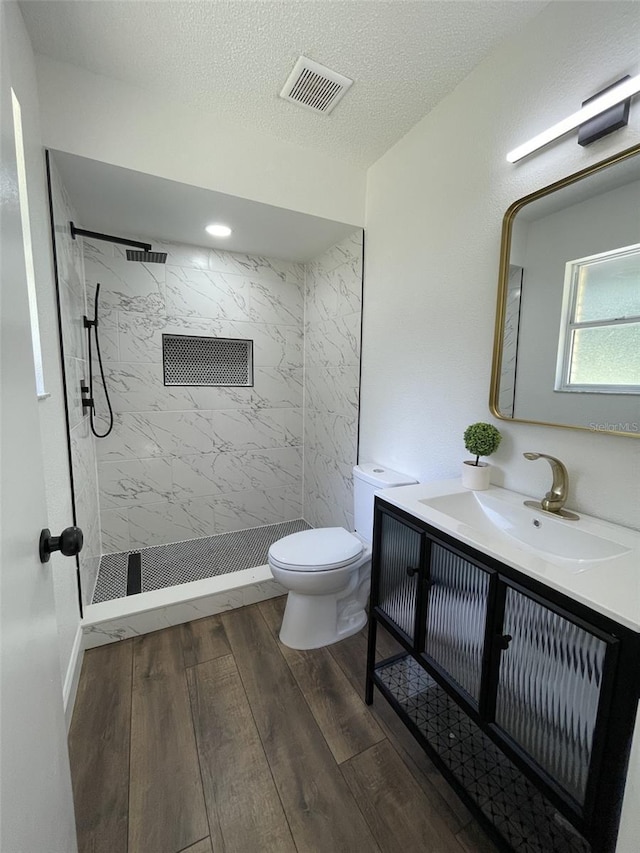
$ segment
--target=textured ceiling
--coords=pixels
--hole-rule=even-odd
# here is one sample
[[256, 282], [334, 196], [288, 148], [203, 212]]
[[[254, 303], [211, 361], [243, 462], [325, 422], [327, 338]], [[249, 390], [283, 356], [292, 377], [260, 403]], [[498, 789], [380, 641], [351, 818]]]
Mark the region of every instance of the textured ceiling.
[[[284, 140], [366, 166], [376, 160], [453, 89], [502, 40], [538, 13], [547, 3], [530, 0], [451, 0], [447, 2], [398, 0], [280, 0], [202, 0], [198, 2], [144, 2], [137, 0], [25, 0], [20, 5], [36, 52], [150, 90], [157, 99], [167, 95]], [[300, 53], [354, 79], [354, 84], [331, 116], [316, 115], [277, 97]]]

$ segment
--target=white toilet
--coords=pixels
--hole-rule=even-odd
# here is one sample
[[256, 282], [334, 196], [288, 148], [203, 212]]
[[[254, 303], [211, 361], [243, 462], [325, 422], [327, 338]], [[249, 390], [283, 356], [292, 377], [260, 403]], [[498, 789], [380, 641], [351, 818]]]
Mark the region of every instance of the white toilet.
[[417, 482], [407, 476], [370, 462], [353, 467], [355, 535], [340, 527], [312, 529], [289, 535], [272, 544], [268, 553], [268, 562], [274, 578], [289, 591], [279, 639], [287, 646], [297, 649], [317, 648], [334, 643], [358, 632], [367, 623], [366, 606], [370, 589], [374, 494], [378, 490]]

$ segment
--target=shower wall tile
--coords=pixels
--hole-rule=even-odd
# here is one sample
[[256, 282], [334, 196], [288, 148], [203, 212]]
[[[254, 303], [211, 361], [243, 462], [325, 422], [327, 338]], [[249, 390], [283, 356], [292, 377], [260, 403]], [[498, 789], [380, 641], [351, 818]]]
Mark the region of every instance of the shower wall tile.
[[[294, 265], [290, 262], [258, 256], [250, 256], [237, 253], [229, 253], [228, 258], [235, 264], [238, 271], [251, 277], [257, 277], [264, 282], [275, 282], [293, 280], [295, 276], [293, 272]], [[220, 261], [219, 256], [224, 253], [218, 252], [210, 259], [211, 268]]]
[[341, 415], [307, 409], [305, 415], [305, 451], [316, 451], [324, 456], [348, 463], [353, 464], [356, 457], [357, 447], [357, 430], [358, 426], [357, 417], [345, 417]]
[[276, 488], [287, 485], [294, 486], [302, 481], [302, 449], [298, 447], [280, 447], [263, 450], [183, 456], [172, 459], [172, 471], [175, 500], [183, 500], [198, 496], [212, 496], [229, 493]]
[[303, 446], [303, 408], [293, 408], [291, 409], [283, 409], [284, 419], [284, 431], [285, 445], [290, 446]]
[[229, 322], [224, 324], [220, 332], [221, 337], [243, 338], [253, 340], [253, 350], [254, 366], [262, 368], [301, 368], [303, 359], [303, 338], [301, 322], [291, 325], [262, 322]]
[[249, 316], [249, 282], [244, 276], [178, 267], [168, 265], [166, 278], [167, 296], [167, 313], [179, 316], [192, 316], [211, 319], [246, 320]]
[[71, 285], [68, 280], [61, 279], [59, 283], [59, 298], [61, 315], [63, 319], [62, 334], [65, 356], [80, 359], [86, 358], [86, 333], [83, 322], [85, 312], [84, 288], [80, 279], [76, 277], [77, 284]]
[[211, 412], [186, 411], [178, 412], [119, 413], [114, 416], [113, 432], [106, 438], [98, 442], [97, 449], [98, 458], [102, 461], [129, 460], [193, 453], [206, 453], [213, 450], [213, 443], [211, 433]]
[[105, 374], [114, 412], [120, 413], [129, 412], [208, 410], [214, 407], [215, 392], [220, 390], [206, 387], [164, 386], [162, 363], [130, 363], [116, 362], [105, 364]]
[[120, 312], [118, 325], [119, 357], [123, 362], [162, 363], [162, 334], [176, 334], [251, 339], [253, 343], [254, 366], [259, 367], [301, 368], [303, 360], [303, 335], [301, 325], [281, 325], [258, 322], [249, 322], [190, 317], [167, 316]]
[[211, 250], [203, 247], [176, 244], [154, 240], [153, 245], [154, 251], [161, 251], [167, 253], [167, 265], [176, 266], [198, 269], [209, 269]]
[[246, 451], [238, 451], [234, 452], [220, 453], [214, 455], [212, 462], [215, 481], [219, 488], [219, 494], [227, 494], [246, 491], [261, 486], [253, 480], [249, 471], [245, 466]]
[[305, 302], [305, 317], [307, 325], [336, 317], [338, 312], [339, 293], [330, 274], [323, 276], [311, 266], [307, 280]]
[[69, 427], [72, 431], [76, 426], [82, 422], [85, 416], [81, 401], [82, 397], [80, 387], [82, 382], [88, 378], [88, 369], [86, 360], [69, 357], [65, 357], [64, 361], [65, 367], [65, 390], [69, 415]]
[[[165, 315], [151, 315], [135, 312], [119, 311], [117, 317], [119, 352], [119, 360], [123, 362], [162, 363], [162, 351], [161, 336], [167, 325], [167, 319]], [[208, 334], [208, 326], [194, 331], [185, 333], [202, 334]]]
[[[99, 322], [99, 341], [103, 362], [115, 362], [120, 361], [118, 331], [118, 312], [115, 310], [107, 310], [102, 308], [102, 298], [101, 300]], [[94, 359], [96, 358], [94, 349]]]
[[210, 453], [180, 456], [171, 459], [174, 496], [177, 500], [183, 500], [195, 497], [219, 494], [225, 490], [224, 485], [214, 469], [214, 461], [218, 454]]
[[61, 344], [64, 356], [65, 380], [65, 391], [69, 416], [69, 434], [76, 520], [84, 535], [84, 544], [79, 556], [79, 563], [83, 602], [90, 602], [97, 574], [101, 551], [95, 442], [81, 404], [80, 382], [89, 378], [87, 357], [86, 334], [83, 324], [83, 318], [87, 312], [86, 305], [83, 240], [71, 238], [70, 221], [79, 221], [57, 171], [54, 154], [51, 158], [51, 184], [57, 280], [62, 333]]
[[78, 497], [78, 504], [79, 510], [78, 525], [83, 531], [84, 536], [83, 547], [79, 557], [83, 601], [88, 604], [92, 600], [101, 556], [101, 534], [99, 520], [99, 516], [97, 512], [97, 496], [92, 489], [85, 489]]
[[262, 491], [254, 490], [239, 493], [223, 495], [213, 500], [214, 516], [216, 533], [221, 533], [289, 520], [301, 516], [291, 513], [300, 512], [301, 508], [300, 501], [296, 502], [296, 497], [299, 493], [299, 487], [287, 487]]
[[195, 498], [189, 501], [181, 502], [170, 501], [159, 503], [153, 503], [143, 506], [130, 507], [128, 513], [131, 548], [141, 548], [212, 535], [215, 531], [212, 501], [207, 498]]
[[352, 462], [345, 463], [312, 451], [305, 453], [304, 485], [305, 489], [305, 519], [314, 526], [345, 526], [349, 517], [353, 511], [353, 499]]
[[319, 270], [323, 272], [329, 272], [339, 266], [350, 266], [356, 270], [361, 268], [362, 264], [363, 234], [362, 230], [358, 229], [340, 242], [329, 249], [318, 258], [316, 260], [316, 264]]
[[252, 404], [257, 407], [272, 408], [301, 408], [303, 404], [303, 370], [298, 368], [255, 368], [254, 373], [254, 388], [251, 396]]
[[[148, 265], [126, 262], [123, 247], [86, 241], [86, 270], [90, 312], [97, 280], [101, 282], [100, 323], [106, 378], [115, 415], [112, 434], [97, 442], [104, 546], [105, 552], [209, 535], [221, 525], [222, 531], [295, 518], [301, 515], [302, 480], [304, 321], [304, 265], [152, 240], [154, 249], [168, 252], [167, 265]], [[250, 387], [164, 386], [162, 359], [162, 334], [177, 334], [251, 339], [254, 346], [254, 385]], [[99, 411], [107, 411], [101, 382], [96, 381], [96, 400]], [[214, 524], [216, 501], [221, 519]]]
[[249, 449], [262, 449], [283, 446], [285, 442], [285, 409], [238, 409], [226, 411], [217, 411], [212, 413], [211, 426], [215, 450], [223, 451]]
[[359, 405], [359, 382], [357, 366], [335, 367], [316, 367], [312, 365], [305, 369], [305, 400], [306, 408], [311, 409], [319, 413], [338, 414], [350, 418], [357, 417]]
[[290, 283], [280, 282], [273, 282], [265, 283], [249, 280], [250, 315], [255, 322], [279, 324], [297, 325], [302, 323], [304, 318], [304, 295], [301, 287]]
[[353, 530], [352, 503], [352, 468], [357, 460], [362, 291], [362, 232], [356, 232], [306, 265], [305, 298], [304, 425], [303, 516], [313, 526], [343, 526]]
[[360, 357], [360, 326], [361, 320], [360, 313], [353, 313], [342, 317], [338, 317], [307, 324], [305, 341], [306, 351], [306, 361], [308, 365], [334, 366], [353, 365], [358, 366]]
[[244, 474], [251, 482], [251, 487], [257, 489], [272, 489], [287, 486], [295, 486], [301, 482], [302, 476], [302, 452], [301, 448], [290, 447], [248, 452], [239, 457], [239, 461], [242, 466]]
[[[94, 473], [93, 484], [89, 481], [84, 481], [76, 491], [76, 523], [83, 531], [85, 539], [85, 544], [83, 550], [85, 555], [91, 552], [87, 545], [87, 541], [90, 529], [98, 526], [99, 516], [100, 512], [99, 507], [99, 500]], [[100, 554], [99, 544], [96, 550], [94, 548], [94, 553]]]
[[166, 277], [165, 264], [150, 264], [128, 261], [124, 258], [114, 257], [109, 258], [91, 259], [85, 258], [85, 274], [87, 286], [87, 306], [92, 316], [94, 309], [94, 297], [97, 283], [101, 284], [100, 295], [100, 306], [107, 311], [117, 310], [139, 312], [154, 314], [165, 312], [165, 283]]
[[100, 517], [102, 541], [102, 554], [116, 553], [130, 550], [130, 544], [128, 514], [127, 509], [120, 509], [116, 510], [104, 510], [100, 513]]
[[116, 244], [87, 237], [83, 237], [81, 241], [82, 243], [82, 252], [85, 263], [88, 261], [108, 261], [115, 256], [123, 258], [125, 257], [124, 251], [115, 253], [117, 248]]
[[100, 489], [101, 508], [106, 509], [155, 503], [172, 498], [171, 460], [164, 458], [158, 459], [142, 459], [118, 462], [101, 462], [98, 466]]

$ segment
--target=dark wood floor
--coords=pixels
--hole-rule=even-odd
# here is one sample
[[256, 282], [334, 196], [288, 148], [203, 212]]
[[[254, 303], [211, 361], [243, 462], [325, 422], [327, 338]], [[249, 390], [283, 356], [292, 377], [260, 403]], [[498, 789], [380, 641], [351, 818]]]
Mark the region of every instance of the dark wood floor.
[[[367, 634], [363, 633], [324, 649], [297, 652], [280, 645], [277, 636], [285, 603], [284, 597], [86, 652], [70, 735], [70, 749], [80, 853], [339, 853], [414, 853], [493, 853], [495, 848], [378, 693], [371, 709], [362, 702]], [[392, 640], [383, 634], [379, 646], [385, 655], [393, 652]]]

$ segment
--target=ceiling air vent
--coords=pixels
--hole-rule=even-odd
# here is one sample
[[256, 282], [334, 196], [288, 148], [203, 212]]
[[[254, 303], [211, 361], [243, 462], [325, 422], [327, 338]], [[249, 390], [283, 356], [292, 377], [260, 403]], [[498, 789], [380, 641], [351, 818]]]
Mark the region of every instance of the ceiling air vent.
[[300, 56], [279, 96], [284, 99], [317, 112], [325, 114], [330, 113], [352, 84], [352, 80], [304, 56]]

